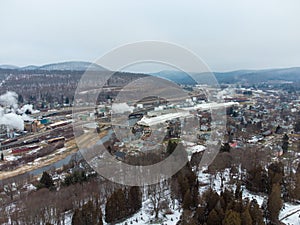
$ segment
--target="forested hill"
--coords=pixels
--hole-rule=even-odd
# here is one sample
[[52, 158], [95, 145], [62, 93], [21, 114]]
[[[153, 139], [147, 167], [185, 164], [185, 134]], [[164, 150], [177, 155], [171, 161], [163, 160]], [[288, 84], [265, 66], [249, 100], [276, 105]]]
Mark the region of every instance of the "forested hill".
[[[253, 84], [263, 82], [281, 81], [300, 82], [300, 67], [293, 68], [274, 69], [260, 70], [242, 70], [227, 72], [214, 72], [215, 77], [219, 83], [248, 83]], [[162, 71], [157, 73], [153, 73], [152, 75], [165, 78], [173, 81], [177, 83], [188, 84], [193, 84], [194, 82], [193, 80], [187, 73], [178, 71]], [[191, 75], [196, 78], [197, 82], [202, 83], [200, 82], [206, 83], [208, 79], [211, 79], [211, 74], [205, 73], [192, 73]]]

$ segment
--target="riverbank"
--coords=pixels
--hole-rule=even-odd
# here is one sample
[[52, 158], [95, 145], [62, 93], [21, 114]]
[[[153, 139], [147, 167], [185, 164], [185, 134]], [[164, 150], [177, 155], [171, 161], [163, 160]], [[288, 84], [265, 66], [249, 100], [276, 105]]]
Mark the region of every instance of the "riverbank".
[[66, 143], [66, 147], [59, 149], [57, 149], [54, 153], [50, 153], [52, 154], [37, 159], [32, 162], [25, 164], [27, 165], [22, 165], [14, 170], [10, 171], [0, 172], [0, 180], [2, 180], [16, 176], [26, 173], [30, 172], [30, 171], [38, 169], [43, 167], [48, 166], [67, 157], [72, 154], [77, 152], [78, 150], [74, 139]]
[[[90, 134], [84, 134], [83, 137], [79, 138], [79, 140], [72, 139], [65, 143], [65, 147], [58, 149], [54, 152], [50, 154], [43, 157], [37, 159], [32, 162], [28, 163], [24, 165], [21, 165], [17, 168], [11, 171], [8, 171], [0, 172], [0, 180], [4, 180], [10, 178], [27, 173], [33, 173], [33, 175], [37, 175], [38, 174], [31, 172], [33, 171], [37, 171], [37, 170], [45, 168], [45, 171], [46, 170], [54, 165], [58, 162], [63, 161], [65, 162], [63, 163], [59, 163], [59, 166], [54, 166], [56, 170], [64, 164], [67, 164], [70, 159], [69, 160], [70, 157], [78, 152], [77, 141], [82, 142], [80, 143], [85, 145], [89, 145], [96, 142], [96, 139], [104, 140], [108, 133], [108, 131], [104, 129], [98, 136], [92, 135], [92, 136], [95, 140], [91, 141], [91, 137]], [[68, 159], [68, 160], [64, 160], [64, 159]]]

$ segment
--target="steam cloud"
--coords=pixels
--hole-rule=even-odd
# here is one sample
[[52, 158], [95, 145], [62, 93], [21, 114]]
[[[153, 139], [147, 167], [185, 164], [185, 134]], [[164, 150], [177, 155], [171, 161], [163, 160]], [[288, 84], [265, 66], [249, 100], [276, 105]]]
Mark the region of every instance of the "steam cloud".
[[12, 112], [5, 114], [3, 108], [0, 108], [0, 125], [5, 125], [7, 128], [12, 129], [24, 130], [24, 122], [22, 118], [23, 117]]
[[18, 106], [17, 102], [18, 104], [17, 97], [18, 99], [18, 94], [14, 92], [10, 91], [7, 91], [6, 93], [0, 96], [0, 105], [4, 106], [5, 107], [10, 108], [17, 109]]
[[[28, 105], [24, 105], [21, 109], [18, 109], [18, 94], [14, 92], [10, 91], [9, 91], [4, 94], [0, 96], [0, 125], [6, 126], [7, 130], [16, 129], [22, 131], [24, 130], [24, 121], [32, 121], [33, 119], [24, 113], [29, 112], [33, 114], [39, 112], [38, 110], [34, 110], [32, 105], [26, 104]], [[15, 113], [17, 112], [18, 114]], [[22, 115], [17, 115], [20, 114]]]
[[127, 112], [133, 112], [134, 107], [130, 107], [128, 104], [124, 103], [114, 103], [112, 106], [112, 110], [114, 113], [118, 113], [121, 114]]
[[25, 114], [23, 113], [30, 112], [32, 114], [38, 113], [40, 112], [39, 110], [35, 110], [33, 109], [33, 105], [29, 104], [24, 105], [20, 110], [17, 111], [21, 114]]

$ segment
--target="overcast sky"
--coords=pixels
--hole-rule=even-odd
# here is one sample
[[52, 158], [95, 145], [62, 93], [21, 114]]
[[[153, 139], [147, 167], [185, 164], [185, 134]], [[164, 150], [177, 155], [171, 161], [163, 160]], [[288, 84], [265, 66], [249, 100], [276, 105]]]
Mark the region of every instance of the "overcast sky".
[[76, 60], [93, 61], [113, 48], [130, 42], [146, 40], [156, 40], [169, 41], [186, 47], [194, 52], [204, 60], [213, 71], [224, 71], [240, 69], [250, 69], [300, 66], [300, 0], [294, 0], [211, 0], [203, 1], [199, 0], [191, 1], [159, 0], [54, 0], [0, 0], [0, 64], [12, 64], [20, 66], [31, 64], [40, 65], [54, 62]]

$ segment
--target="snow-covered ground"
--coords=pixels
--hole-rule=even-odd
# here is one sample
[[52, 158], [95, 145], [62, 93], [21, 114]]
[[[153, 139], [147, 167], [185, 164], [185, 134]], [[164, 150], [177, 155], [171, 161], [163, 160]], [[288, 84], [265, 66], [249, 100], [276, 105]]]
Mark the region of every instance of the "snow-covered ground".
[[[300, 204], [298, 204], [284, 203], [284, 206], [283, 206], [279, 216], [280, 221], [286, 224], [287, 225], [300, 225]], [[250, 200], [255, 199], [261, 207], [263, 203], [267, 196], [263, 196], [262, 194], [255, 194], [250, 192], [244, 187], [242, 187], [243, 191], [243, 198], [247, 198]], [[212, 188], [219, 193], [220, 193], [222, 189], [221, 186], [221, 177], [217, 174], [215, 178], [213, 180]], [[210, 184], [210, 179], [211, 175], [207, 173], [203, 173], [203, 171], [202, 171], [198, 173], [198, 178], [201, 183]], [[222, 175], [225, 179], [224, 182], [224, 186], [228, 188], [230, 188], [231, 187], [234, 191], [235, 190], [235, 186], [227, 183], [230, 179], [229, 173], [229, 169], [226, 169]], [[210, 185], [206, 186], [200, 187], [200, 194], [204, 192], [209, 186]]]
[[[129, 218], [123, 221], [115, 224], [120, 225], [128, 225], [133, 224], [140, 225], [153, 224], [176, 225], [180, 218], [182, 212], [179, 203], [176, 201], [173, 206], [170, 206], [170, 210], [168, 213], [160, 212], [159, 216], [159, 220], [155, 221], [154, 217], [151, 213], [151, 205], [150, 200], [146, 199], [143, 202], [142, 209]], [[223, 183], [224, 187], [232, 189], [234, 191], [236, 187], [230, 181], [230, 170], [226, 169], [221, 173], [217, 173], [214, 175], [205, 172], [208, 168], [202, 168], [198, 173], [198, 180], [200, 181], [200, 185], [199, 189], [200, 195], [211, 186], [213, 189], [219, 193], [223, 190], [222, 185], [221, 179], [223, 179]], [[280, 221], [288, 225], [300, 225], [300, 204], [285, 203], [280, 213], [279, 217]], [[242, 185], [243, 194], [243, 198], [247, 198], [250, 200], [255, 199], [261, 207], [267, 196], [260, 194], [255, 194], [250, 192]], [[65, 220], [65, 225], [71, 225], [73, 212], [69, 211], [71, 212], [66, 213]], [[35, 188], [33, 185], [26, 186], [27, 190], [31, 190]], [[169, 189], [165, 195], [169, 197]], [[105, 225], [109, 225], [104, 221], [104, 214], [103, 216], [103, 221]], [[12, 204], [10, 208], [14, 206]], [[54, 179], [56, 178], [54, 175]]]
[[[155, 224], [176, 225], [180, 218], [181, 210], [178, 202], [175, 203], [174, 208], [170, 208], [172, 213], [164, 216], [161, 212], [159, 216], [161, 220], [154, 223], [154, 217], [151, 213], [150, 207], [151, 208], [149, 200], [145, 200], [143, 203], [142, 209], [135, 214], [131, 217], [123, 221], [115, 224], [118, 225], [133, 224], [140, 225]], [[211, 180], [212, 182], [212, 188], [219, 193], [222, 191], [221, 182], [221, 176], [224, 180], [224, 187], [231, 188], [234, 192], [235, 188], [235, 185], [230, 184], [230, 170], [226, 169], [223, 173], [218, 173], [214, 176], [204, 172], [208, 168], [204, 168], [198, 172], [198, 178], [201, 184], [199, 189], [200, 195], [209, 188]], [[280, 213], [279, 218], [281, 221], [287, 225], [300, 225], [300, 204], [296, 205], [289, 203], [285, 203]], [[242, 187], [243, 191], [243, 198], [249, 198], [249, 200], [256, 199], [256, 200], [260, 206], [262, 205], [266, 196], [258, 194], [254, 194], [250, 192], [244, 187]], [[68, 213], [65, 220], [65, 225], [71, 225], [72, 213]], [[104, 220], [103, 216], [104, 225], [108, 225]]]
[[285, 203], [284, 206], [281, 211], [279, 217], [280, 220], [287, 225], [300, 225], [300, 204], [294, 205], [289, 203]]
[[[160, 220], [155, 222], [155, 221], [149, 210], [149, 201], [144, 201], [143, 204], [142, 209], [140, 210], [129, 218], [121, 222], [114, 224], [117, 225], [124, 225], [126, 224], [131, 225], [129, 224], [138, 225], [159, 224], [172, 225], [176, 225], [179, 220], [181, 213], [180, 209], [178, 205], [179, 204], [175, 204], [174, 210], [172, 210], [172, 214], [169, 214], [164, 216], [160, 213], [159, 219]], [[65, 225], [71, 225], [72, 223], [72, 217], [73, 213], [68, 213], [65, 217]], [[106, 223], [104, 219], [105, 219], [104, 214], [103, 217], [103, 224], [105, 225], [109, 225], [109, 223]]]
[[[118, 223], [115, 224], [118, 225], [124, 225], [127, 223], [128, 225], [131, 224], [141, 225], [154, 224], [159, 224], [176, 225], [179, 220], [181, 213], [179, 208], [177, 204], [174, 211], [173, 209], [172, 211], [173, 214], [166, 215], [165, 217], [161, 215], [160, 216], [159, 218], [162, 219], [158, 222], [154, 222], [153, 216], [150, 215], [149, 209], [149, 205], [147, 201], [145, 201], [141, 210], [135, 214], [130, 218], [122, 222]], [[104, 222], [104, 224], [108, 224], [106, 223]]]

